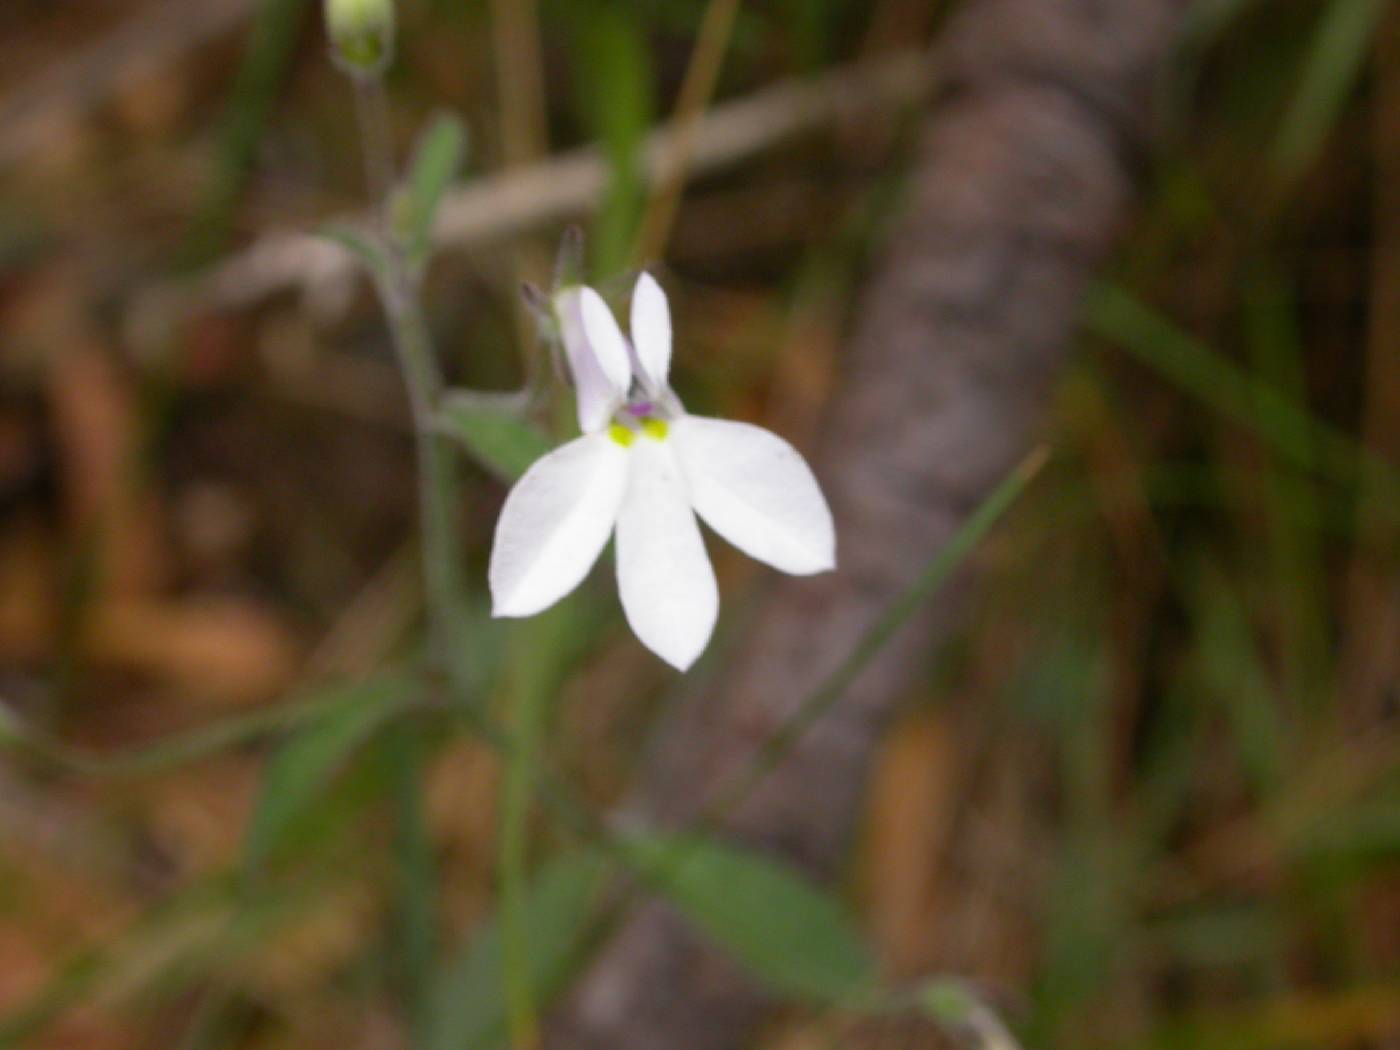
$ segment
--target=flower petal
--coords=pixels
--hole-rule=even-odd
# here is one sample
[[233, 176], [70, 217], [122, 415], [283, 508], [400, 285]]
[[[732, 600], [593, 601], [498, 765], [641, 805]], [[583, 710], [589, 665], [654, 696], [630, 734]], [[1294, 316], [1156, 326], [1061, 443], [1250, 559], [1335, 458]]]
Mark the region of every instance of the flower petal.
[[616, 360], [606, 350], [601, 354], [586, 332], [583, 313], [584, 292], [592, 291], [581, 287], [572, 287], [559, 292], [555, 299], [562, 339], [575, 385], [579, 426], [586, 433], [593, 433], [603, 428], [626, 395], [630, 380], [630, 370], [625, 351], [622, 355], [622, 369], [618, 370]]
[[667, 383], [672, 352], [672, 326], [666, 295], [657, 281], [644, 271], [638, 278], [632, 297], [630, 326], [632, 339], [640, 362], [648, 377], [658, 389], [664, 389]]
[[671, 439], [688, 483], [693, 507], [709, 526], [743, 552], [784, 572], [805, 576], [835, 567], [835, 533], [831, 512], [816, 480], [804, 459], [790, 444], [765, 429], [745, 423], [685, 415], [671, 424]]
[[627, 486], [627, 451], [606, 435], [585, 435], [557, 449], [535, 462], [509, 493], [498, 521], [488, 570], [494, 617], [523, 617], [540, 612], [574, 589], [585, 577], [609, 538]]
[[584, 286], [579, 289], [583, 330], [597, 360], [611, 383], [625, 395], [631, 384], [632, 368], [629, 345], [608, 305], [594, 289]]
[[718, 612], [718, 588], [699, 527], [688, 502], [685, 483], [668, 441], [641, 435], [631, 449], [630, 480], [617, 525], [616, 549], [619, 591], [628, 622], [644, 645], [677, 669], [686, 670], [703, 651], [713, 631]]

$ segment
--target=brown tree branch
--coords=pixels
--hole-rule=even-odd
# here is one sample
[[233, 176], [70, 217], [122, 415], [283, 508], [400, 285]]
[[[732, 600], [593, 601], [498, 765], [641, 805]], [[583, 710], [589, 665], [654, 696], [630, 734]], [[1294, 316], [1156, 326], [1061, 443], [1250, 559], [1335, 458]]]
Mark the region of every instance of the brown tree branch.
[[[688, 147], [677, 124], [662, 124], [650, 134], [642, 150], [641, 177], [654, 185], [677, 165], [684, 147], [692, 176], [723, 171], [793, 139], [837, 123], [922, 102], [928, 95], [936, 76], [923, 55], [906, 53], [833, 71], [820, 78], [781, 82], [711, 109], [700, 118]], [[487, 176], [451, 190], [443, 200], [432, 229], [435, 249], [446, 252], [474, 248], [585, 214], [595, 208], [610, 178], [607, 160], [597, 146], [586, 146], [522, 167]], [[216, 266], [192, 285], [175, 281], [149, 289], [132, 310], [136, 317], [178, 315], [201, 309], [235, 309], [254, 305], [274, 295], [294, 290], [315, 301], [341, 305], [361, 273], [359, 261], [341, 245], [315, 234], [302, 231], [270, 233]], [[362, 226], [365, 215], [338, 216], [332, 224]]]
[[[946, 32], [940, 63], [948, 86], [926, 121], [906, 211], [862, 302], [817, 463], [839, 521], [840, 570], [822, 579], [785, 581], [775, 588], [753, 634], [722, 681], [675, 712], [659, 741], [633, 806], [652, 820], [673, 825], [692, 819], [782, 724], [866, 625], [1024, 453], [1075, 330], [1080, 297], [1123, 223], [1148, 133], [1152, 89], [1169, 55], [1180, 0], [972, 0]], [[666, 905], [644, 904], [625, 922], [553, 1023], [546, 1044], [564, 1050], [716, 1050], [744, 1045], [768, 1004], [761, 992]], [[831, 878], [846, 854], [873, 751], [901, 693], [957, 618], [946, 600], [910, 625], [729, 821], [728, 834], [825, 878]]]

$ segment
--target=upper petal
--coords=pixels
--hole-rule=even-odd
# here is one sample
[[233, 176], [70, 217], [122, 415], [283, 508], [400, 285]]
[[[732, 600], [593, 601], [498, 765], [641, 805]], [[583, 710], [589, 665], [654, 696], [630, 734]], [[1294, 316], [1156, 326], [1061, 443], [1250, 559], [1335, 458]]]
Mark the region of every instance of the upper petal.
[[586, 575], [609, 538], [626, 488], [628, 452], [606, 435], [584, 435], [536, 461], [510, 491], [498, 520], [488, 572], [495, 616], [515, 617], [532, 615], [548, 607], [575, 588]]
[[644, 645], [676, 668], [686, 670], [703, 651], [713, 631], [718, 612], [718, 588], [695, 516], [689, 504], [684, 480], [668, 441], [641, 435], [631, 449], [630, 479], [617, 524], [616, 550], [619, 591], [628, 622]]
[[667, 385], [672, 351], [672, 325], [666, 295], [657, 281], [644, 271], [638, 278], [632, 297], [630, 326], [632, 339], [640, 362], [648, 377], [659, 390]]
[[629, 346], [609, 306], [594, 289], [584, 286], [579, 289], [581, 314], [583, 330], [597, 360], [611, 383], [625, 395], [631, 384], [632, 370]]
[[709, 526], [745, 553], [790, 574], [807, 575], [832, 569], [835, 565], [835, 533], [831, 512], [816, 480], [805, 460], [791, 445], [766, 429], [745, 423], [685, 415], [671, 424], [671, 438], [688, 483], [693, 508]]
[[608, 350], [600, 353], [585, 330], [583, 305], [585, 288], [573, 287], [559, 292], [555, 299], [562, 339], [575, 387], [579, 424], [584, 433], [593, 433], [604, 426], [625, 397], [630, 381], [630, 368], [623, 352], [621, 373], [616, 366], [616, 361]]

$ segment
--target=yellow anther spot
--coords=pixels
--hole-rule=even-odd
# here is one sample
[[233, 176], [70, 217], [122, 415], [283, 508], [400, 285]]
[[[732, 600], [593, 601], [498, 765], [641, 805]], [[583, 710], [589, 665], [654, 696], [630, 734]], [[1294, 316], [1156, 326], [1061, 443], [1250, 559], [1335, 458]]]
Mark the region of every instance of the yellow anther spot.
[[609, 428], [609, 435], [616, 443], [625, 448], [630, 446], [634, 441], [636, 436], [634, 431], [619, 423], [612, 423]]
[[665, 421], [654, 418], [646, 418], [642, 424], [642, 429], [648, 437], [658, 441], [664, 440], [667, 436], [669, 430], [668, 425]]

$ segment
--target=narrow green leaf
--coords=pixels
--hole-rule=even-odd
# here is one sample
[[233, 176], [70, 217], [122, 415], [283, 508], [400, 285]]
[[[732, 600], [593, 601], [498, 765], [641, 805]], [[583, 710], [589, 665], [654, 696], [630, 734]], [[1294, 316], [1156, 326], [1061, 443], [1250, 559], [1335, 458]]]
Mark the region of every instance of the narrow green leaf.
[[464, 392], [455, 392], [447, 395], [439, 412], [438, 425], [440, 432], [458, 441], [478, 463], [502, 481], [511, 482], [519, 478], [533, 462], [550, 450], [551, 443], [543, 433], [522, 418], [518, 410], [506, 399], [482, 397]]
[[640, 873], [705, 932], [771, 988], [781, 993], [832, 1003], [848, 1003], [869, 994], [875, 983], [875, 966], [849, 915], [836, 900], [775, 860], [715, 840], [690, 836], [637, 833], [627, 836], [624, 846]]
[[51, 1025], [101, 991], [109, 1003], [125, 999], [131, 992], [143, 989], [172, 964], [187, 964], [191, 954], [217, 937], [232, 911], [232, 898], [225, 880], [209, 877], [152, 906], [126, 927], [97, 944], [81, 947], [66, 959], [53, 964], [50, 975], [34, 992], [10, 1004], [0, 1020], [0, 1048], [35, 1046]]
[[1228, 966], [1256, 966], [1261, 973], [1276, 960], [1284, 958], [1288, 941], [1289, 919], [1277, 902], [1262, 901], [1222, 902], [1211, 901], [1173, 911], [1144, 924], [1144, 950], [1155, 958], [1168, 958], [1184, 969], [1218, 970]]
[[1214, 44], [1227, 30], [1253, 7], [1258, 5], [1259, 0], [1194, 0], [1183, 15], [1180, 36], [1183, 41], [1197, 46]]
[[[1263, 499], [1265, 542], [1269, 568], [1268, 583], [1276, 597], [1280, 682], [1289, 701], [1300, 712], [1325, 701], [1332, 646], [1326, 560], [1322, 531], [1327, 501], [1317, 478], [1286, 468], [1268, 458], [1261, 464], [1252, 464], [1243, 485], [1231, 485], [1229, 489]], [[1242, 305], [1244, 332], [1255, 373], [1300, 404], [1307, 400], [1306, 352], [1299, 307], [1290, 280], [1271, 266], [1261, 265], [1245, 286]]]
[[271, 937], [288, 923], [303, 919], [327, 883], [325, 876], [281, 886], [277, 893], [251, 895], [241, 894], [237, 880], [222, 872], [201, 878], [151, 905], [121, 928], [78, 948], [52, 966], [48, 977], [32, 991], [8, 1002], [0, 1021], [0, 1049], [54, 1045], [50, 1028], [72, 1011], [99, 1007], [119, 1013], [160, 1001], [182, 1000], [196, 984], [221, 984], [247, 975], [250, 957], [264, 950]]
[[651, 53], [640, 22], [614, 4], [590, 4], [576, 34], [582, 60], [576, 64], [577, 78], [575, 94], [587, 132], [599, 141], [610, 168], [609, 183], [602, 200], [590, 242], [596, 276], [604, 278], [618, 274], [626, 264], [644, 206], [646, 191], [640, 167], [640, 149], [657, 115]]
[[1195, 646], [1196, 671], [1206, 695], [1213, 697], [1226, 717], [1245, 779], [1259, 797], [1268, 799], [1284, 783], [1293, 762], [1288, 715], [1251, 631], [1247, 611], [1239, 596], [1217, 570], [1209, 566], [1200, 569], [1193, 620], [1197, 634]]
[[309, 0], [259, 0], [235, 82], [228, 94], [219, 123], [207, 184], [203, 187], [200, 203], [185, 235], [180, 254], [187, 265], [198, 266], [210, 261], [227, 247], [240, 199], [254, 170], [259, 147], [291, 71], [310, 5]]
[[[584, 944], [587, 921], [609, 865], [602, 853], [588, 850], [567, 855], [548, 864], [531, 882], [526, 895], [529, 940], [533, 946], [529, 961], [533, 1001], [545, 1004], [561, 988], [578, 961]], [[506, 1005], [502, 993], [503, 949], [499, 922], [493, 917], [478, 925], [458, 955], [441, 970], [432, 990], [422, 1050], [483, 1050], [503, 1044], [506, 1031]]]
[[1393, 789], [1376, 793], [1374, 797], [1355, 801], [1345, 807], [1310, 822], [1290, 842], [1290, 851], [1299, 857], [1316, 858], [1321, 857], [1352, 862], [1380, 865], [1400, 857], [1400, 793]]
[[381, 247], [369, 232], [344, 223], [332, 223], [319, 231], [320, 236], [335, 242], [350, 252], [365, 268], [372, 276], [379, 277], [385, 273], [386, 261]]
[[776, 734], [766, 742], [754, 759], [717, 792], [711, 816], [723, 816], [738, 806], [776, 768], [810, 728], [823, 717], [921, 607], [930, 600], [1020, 496], [1048, 459], [1048, 451], [1038, 447], [1019, 463], [975, 509], [956, 532], [917, 573], [910, 584], [891, 601], [865, 629], [845, 657], [804, 700]]
[[379, 680], [348, 688], [342, 697], [291, 736], [271, 759], [264, 774], [259, 798], [250, 823], [245, 850], [245, 864], [254, 871], [281, 847], [288, 831], [316, 801], [323, 789], [352, 753], [417, 695], [405, 682]]
[[510, 641], [514, 653], [508, 685], [511, 713], [511, 745], [507, 753], [500, 808], [499, 847], [500, 910], [503, 935], [504, 991], [507, 999], [509, 1028], [513, 1044], [531, 1044], [538, 1022], [529, 957], [541, 947], [531, 941], [528, 893], [529, 828], [541, 751], [557, 693], [579, 648], [577, 604], [565, 602], [521, 625]]
[[1314, 160], [1336, 121], [1344, 102], [1358, 79], [1369, 49], [1371, 37], [1387, 5], [1385, 0], [1333, 0], [1321, 8], [1320, 22], [1312, 42], [1297, 92], [1286, 114], [1274, 146], [1273, 161], [1276, 172], [1287, 182], [1297, 176]]
[[20, 722], [8, 705], [0, 700], [0, 747], [6, 747], [24, 744], [24, 733]]
[[430, 246], [432, 226], [443, 197], [462, 167], [467, 149], [467, 132], [461, 120], [452, 113], [438, 113], [421, 136], [412, 158], [406, 182], [395, 201], [395, 217], [396, 230], [411, 262], [419, 264], [426, 256]]
[[348, 693], [376, 689], [408, 689], [415, 678], [403, 673], [385, 674], [369, 682], [324, 686], [290, 698], [281, 703], [225, 718], [144, 746], [109, 754], [95, 754], [72, 748], [27, 726], [10, 710], [5, 718], [9, 725], [0, 727], [0, 747], [14, 748], [70, 776], [100, 779], [136, 778], [156, 775], [248, 744], [259, 739], [307, 725], [344, 702]]
[[427, 809], [425, 774], [432, 748], [431, 729], [423, 720], [405, 720], [386, 734], [385, 744], [389, 747], [395, 800], [395, 829], [393, 841], [397, 889], [396, 971], [406, 1014], [421, 1019], [437, 941], [436, 924], [439, 891], [437, 867]]
[[1255, 432], [1298, 467], [1307, 470], [1319, 468], [1340, 482], [1350, 484], [1369, 474], [1394, 514], [1399, 493], [1395, 468], [1360, 445], [1353, 437], [1313, 417], [1307, 410], [1285, 394], [1216, 353], [1123, 288], [1109, 285], [1096, 288], [1087, 304], [1086, 323], [1090, 331], [1132, 353], [1139, 360], [1212, 409]]

